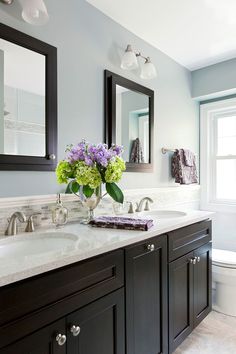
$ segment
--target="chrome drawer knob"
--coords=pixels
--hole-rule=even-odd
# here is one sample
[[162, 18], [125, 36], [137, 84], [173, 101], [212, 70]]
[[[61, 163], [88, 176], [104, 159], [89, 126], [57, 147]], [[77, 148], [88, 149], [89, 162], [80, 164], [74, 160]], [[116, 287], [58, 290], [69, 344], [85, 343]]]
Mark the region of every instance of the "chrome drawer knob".
[[148, 244], [147, 247], [148, 250], [151, 251], [151, 252], [155, 250], [155, 245], [153, 244]]
[[67, 339], [66, 336], [67, 335], [57, 334], [56, 338], [56, 342], [57, 342], [59, 346], [63, 346], [66, 342]]
[[72, 325], [70, 329], [70, 333], [71, 332], [74, 337], [75, 335], [75, 337], [79, 335], [81, 330], [79, 326], [73, 325]]
[[201, 259], [198, 255], [197, 260], [198, 264], [199, 263]]
[[190, 261], [191, 264], [195, 265], [196, 263], [196, 256], [195, 258], [191, 258]]
[[55, 160], [56, 159], [56, 155], [54, 154], [49, 154], [48, 157], [48, 159], [53, 160]]

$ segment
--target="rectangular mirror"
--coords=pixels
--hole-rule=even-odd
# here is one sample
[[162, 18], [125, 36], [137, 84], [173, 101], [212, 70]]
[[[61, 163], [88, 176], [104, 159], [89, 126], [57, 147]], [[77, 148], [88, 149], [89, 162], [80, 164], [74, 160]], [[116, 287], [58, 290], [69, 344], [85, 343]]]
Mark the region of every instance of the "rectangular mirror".
[[108, 71], [105, 71], [105, 89], [106, 105], [105, 109], [106, 121], [106, 141], [109, 145], [113, 143], [119, 144], [124, 147], [124, 152], [123, 157], [126, 162], [127, 167], [127, 171], [144, 171], [149, 172], [153, 170], [152, 155], [152, 150], [153, 140], [152, 135], [153, 129], [154, 95], [153, 91], [136, 83]]
[[57, 143], [57, 73], [56, 48], [4, 25], [0, 23], [0, 169], [23, 170], [53, 170], [56, 165]]

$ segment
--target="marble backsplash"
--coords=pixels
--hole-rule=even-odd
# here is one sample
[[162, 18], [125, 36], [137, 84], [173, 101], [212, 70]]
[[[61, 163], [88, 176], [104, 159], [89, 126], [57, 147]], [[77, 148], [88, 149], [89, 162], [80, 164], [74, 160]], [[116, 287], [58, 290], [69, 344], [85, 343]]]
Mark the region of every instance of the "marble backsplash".
[[[152, 209], [199, 209], [200, 193], [200, 185], [191, 185], [187, 186], [166, 187], [158, 188], [146, 189], [124, 190], [125, 202], [132, 201], [134, 204], [147, 195], [152, 198], [154, 202], [151, 206]], [[16, 211], [21, 211], [28, 217], [36, 212], [40, 212], [40, 215], [35, 216], [35, 228], [47, 227], [52, 225], [52, 210], [56, 203], [56, 195], [50, 195], [48, 196], [36, 196], [12, 198], [0, 198], [0, 235], [4, 235], [10, 216]], [[81, 204], [78, 197], [71, 195], [62, 195], [63, 204], [68, 208], [68, 222], [73, 222], [79, 220], [87, 215], [86, 209]], [[109, 214], [114, 214], [114, 204], [109, 196], [105, 196], [100, 203], [96, 210], [96, 215]], [[24, 232], [26, 225], [19, 223], [19, 232]], [[123, 211], [127, 210], [127, 202], [124, 206]]]

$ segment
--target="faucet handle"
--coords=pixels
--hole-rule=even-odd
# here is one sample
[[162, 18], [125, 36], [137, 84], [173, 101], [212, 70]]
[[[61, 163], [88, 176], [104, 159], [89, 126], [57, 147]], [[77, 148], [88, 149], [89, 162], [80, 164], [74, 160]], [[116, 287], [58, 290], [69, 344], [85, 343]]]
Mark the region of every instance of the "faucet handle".
[[29, 216], [27, 224], [25, 231], [26, 232], [34, 232], [35, 228], [33, 218], [34, 216], [41, 215], [41, 213], [40, 212], [36, 212]]
[[150, 211], [150, 203], [153, 203], [153, 201], [150, 197], [149, 199], [146, 199], [145, 206], [144, 210], [146, 211]]
[[128, 203], [129, 205], [128, 213], [131, 214], [132, 213], [133, 214], [135, 212], [133, 202], [129, 201], [127, 201], [127, 205]]

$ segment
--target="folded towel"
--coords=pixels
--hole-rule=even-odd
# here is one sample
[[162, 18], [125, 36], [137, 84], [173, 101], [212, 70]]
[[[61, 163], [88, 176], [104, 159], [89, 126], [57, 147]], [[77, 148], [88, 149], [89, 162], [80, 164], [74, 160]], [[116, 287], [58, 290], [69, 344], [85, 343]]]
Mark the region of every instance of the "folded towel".
[[153, 220], [149, 219], [138, 219], [127, 217], [115, 217], [102, 216], [95, 218], [91, 221], [90, 220], [90, 225], [98, 227], [106, 228], [121, 229], [133, 230], [148, 231], [153, 225]]
[[[193, 153], [186, 153], [187, 158], [186, 162], [184, 151], [184, 149], [179, 149], [173, 154], [172, 161], [172, 175], [175, 180], [176, 183], [185, 184], [189, 184], [198, 183], [197, 168], [196, 169], [195, 157]], [[187, 165], [192, 163], [192, 166]]]

